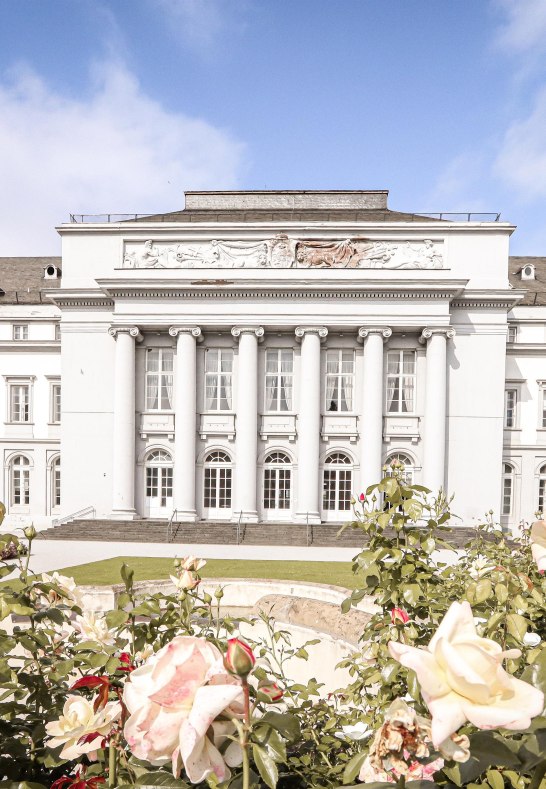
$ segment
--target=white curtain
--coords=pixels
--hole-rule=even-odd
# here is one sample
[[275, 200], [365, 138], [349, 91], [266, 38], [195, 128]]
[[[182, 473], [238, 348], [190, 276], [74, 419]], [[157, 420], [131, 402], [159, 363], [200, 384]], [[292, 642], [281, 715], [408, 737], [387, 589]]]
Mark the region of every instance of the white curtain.
[[337, 375], [327, 375], [326, 384], [326, 411], [338, 411], [338, 406], [336, 401], [337, 387]]
[[218, 388], [218, 376], [214, 374], [206, 373], [206, 410], [213, 410], [217, 408]]
[[292, 375], [281, 375], [281, 410], [286, 411], [291, 411], [293, 406], [292, 401]]
[[278, 379], [276, 374], [272, 375], [266, 375], [266, 411], [271, 411], [276, 410], [277, 400], [277, 381]]
[[147, 403], [146, 405], [147, 409], [156, 410], [158, 407], [158, 374], [148, 374], [147, 379]]
[[388, 377], [387, 382], [387, 412], [389, 413], [396, 409], [393, 408], [396, 393], [398, 393], [399, 379], [394, 377]]
[[221, 390], [220, 394], [221, 400], [221, 407], [225, 410], [231, 410], [232, 406], [232, 379], [231, 374], [227, 375], [221, 375]]
[[163, 383], [164, 383], [162, 395], [162, 407], [168, 409], [173, 409], [173, 375], [164, 375], [163, 378]]

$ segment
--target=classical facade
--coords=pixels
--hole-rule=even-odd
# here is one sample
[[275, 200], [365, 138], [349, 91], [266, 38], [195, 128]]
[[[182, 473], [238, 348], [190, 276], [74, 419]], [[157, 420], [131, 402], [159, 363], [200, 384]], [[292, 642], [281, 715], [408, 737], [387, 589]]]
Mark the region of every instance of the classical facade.
[[[350, 498], [380, 478], [383, 464], [398, 456], [415, 482], [456, 493], [454, 509], [466, 526], [492, 508], [507, 527], [531, 516], [545, 496], [546, 474], [546, 372], [539, 370], [546, 343], [546, 315], [529, 299], [530, 287], [516, 258], [508, 272], [510, 224], [481, 217], [445, 218], [390, 211], [384, 191], [351, 192], [190, 192], [183, 211], [148, 217], [77, 217], [59, 228], [63, 244], [62, 259], [33, 259], [34, 286], [40, 297], [21, 304], [21, 292], [0, 282], [0, 323], [5, 402], [3, 495], [11, 520], [32, 517], [39, 524], [92, 507], [97, 516], [120, 519], [172, 517], [182, 521], [208, 520], [341, 522], [350, 514]], [[7, 283], [15, 266], [26, 270], [31, 263], [0, 258], [0, 274]], [[539, 415], [532, 430], [524, 415], [531, 399]]]

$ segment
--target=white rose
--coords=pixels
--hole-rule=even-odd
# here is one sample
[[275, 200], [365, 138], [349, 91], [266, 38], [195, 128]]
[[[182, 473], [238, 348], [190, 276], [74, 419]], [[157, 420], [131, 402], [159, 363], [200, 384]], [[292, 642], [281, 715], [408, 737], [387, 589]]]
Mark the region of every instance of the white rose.
[[543, 574], [546, 570], [546, 520], [540, 520], [533, 523], [530, 536], [532, 556], [537, 565], [538, 571]]
[[494, 641], [477, 636], [471, 608], [468, 602], [453, 602], [427, 648], [417, 648], [396, 642], [389, 642], [390, 654], [403, 665], [415, 671], [420, 684], [423, 697], [432, 715], [432, 742], [437, 747], [468, 720], [479, 729], [505, 728], [519, 730], [528, 728], [532, 718], [542, 713], [544, 706], [544, 697], [541, 691], [507, 673], [501, 665], [503, 659], [519, 657], [520, 650], [503, 651]]
[[[108, 702], [103, 709], [95, 712], [91, 701], [79, 695], [70, 695], [65, 702], [62, 715], [58, 720], [46, 724], [46, 731], [50, 738], [47, 744], [53, 748], [64, 745], [60, 753], [61, 757], [70, 760], [77, 758], [83, 754], [91, 755], [102, 747], [103, 740], [109, 736], [114, 724], [121, 715], [121, 706], [119, 702]], [[82, 738], [95, 733], [99, 735], [88, 742], [82, 742]]]
[[114, 633], [110, 630], [104, 616], [97, 616], [93, 611], [87, 611], [81, 616], [77, 616], [74, 623], [75, 630], [85, 639], [95, 641], [103, 645], [114, 645], [115, 641]]
[[81, 608], [83, 603], [82, 594], [73, 578], [62, 575], [55, 571], [53, 574], [42, 573], [42, 582], [49, 584], [52, 584], [59, 588], [66, 601], [74, 604]]
[[527, 632], [523, 638], [523, 642], [526, 646], [530, 647], [534, 647], [538, 646], [541, 642], [540, 636], [536, 633], [533, 633]]

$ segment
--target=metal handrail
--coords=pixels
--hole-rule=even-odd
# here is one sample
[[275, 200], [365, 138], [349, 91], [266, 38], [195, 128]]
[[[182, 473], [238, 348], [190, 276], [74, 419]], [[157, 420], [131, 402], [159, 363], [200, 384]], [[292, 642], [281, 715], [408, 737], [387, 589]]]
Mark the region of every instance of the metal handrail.
[[80, 510], [65, 516], [58, 518], [52, 520], [52, 528], [68, 522], [77, 518], [83, 517], [89, 515], [95, 516], [96, 512], [95, 508], [93, 506], [89, 506]]
[[[79, 214], [69, 213], [70, 224], [79, 223], [112, 223], [134, 221], [147, 218], [155, 222], [173, 222], [172, 214], [160, 214], [156, 212], [140, 213], [117, 213], [112, 212], [101, 214]], [[443, 212], [413, 211], [406, 214], [405, 222], [419, 222], [423, 220], [437, 220], [477, 222], [500, 222], [501, 212]], [[389, 210], [375, 209], [369, 209], [375, 215], [382, 215], [384, 220], [389, 220], [393, 212]]]
[[173, 522], [175, 517], [179, 510], [175, 508], [173, 511], [169, 520], [167, 531], [167, 542], [170, 543], [174, 539], [173, 528]]
[[239, 545], [241, 540], [241, 524], [243, 511], [241, 510], [239, 514], [239, 516], [236, 529], [236, 544]]

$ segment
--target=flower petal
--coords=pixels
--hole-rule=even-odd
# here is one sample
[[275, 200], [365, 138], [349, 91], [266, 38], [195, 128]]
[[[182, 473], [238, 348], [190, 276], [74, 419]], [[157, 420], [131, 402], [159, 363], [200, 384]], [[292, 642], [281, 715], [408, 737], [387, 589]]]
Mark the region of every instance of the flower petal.
[[439, 639], [444, 638], [452, 642], [456, 640], [476, 637], [476, 630], [471, 607], [467, 600], [461, 603], [457, 602], [453, 602], [447, 612], [430, 642], [428, 647], [429, 651], [433, 652]]
[[391, 641], [388, 645], [390, 654], [402, 665], [415, 671], [421, 687], [425, 692], [434, 697], [441, 696], [449, 692], [450, 688], [446, 681], [444, 673], [438, 664], [434, 656], [427, 650], [414, 647], [396, 642]]
[[474, 703], [466, 699], [462, 700], [462, 707], [468, 720], [480, 729], [490, 729], [500, 727], [517, 730], [527, 729], [530, 725], [532, 718], [542, 713], [544, 708], [544, 693], [523, 681], [510, 676], [511, 692], [502, 697], [497, 698], [494, 704], [483, 705]]
[[431, 698], [423, 691], [423, 697], [432, 715], [431, 733], [434, 746], [438, 748], [440, 744], [461, 727], [466, 722], [467, 718], [462, 708], [461, 704], [462, 698], [457, 694], [452, 692], [439, 698]]

